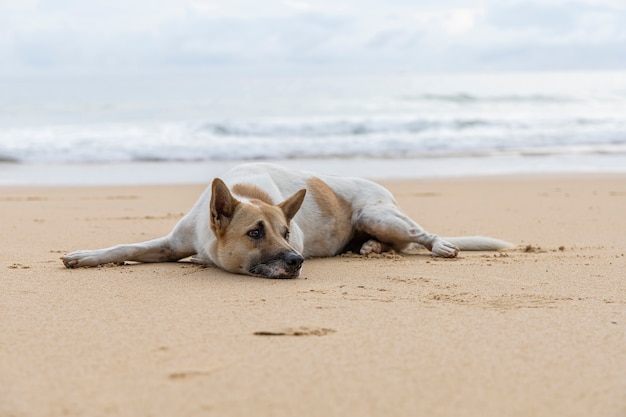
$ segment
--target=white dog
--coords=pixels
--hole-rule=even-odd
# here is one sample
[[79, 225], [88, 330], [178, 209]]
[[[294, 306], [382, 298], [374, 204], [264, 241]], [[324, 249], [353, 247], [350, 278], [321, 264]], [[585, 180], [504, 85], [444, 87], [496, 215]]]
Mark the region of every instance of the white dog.
[[299, 276], [304, 258], [334, 256], [349, 249], [358, 251], [362, 254], [377, 253], [391, 249], [402, 251], [421, 245], [439, 257], [456, 257], [459, 250], [497, 250], [512, 247], [510, 243], [486, 237], [441, 238], [426, 231], [400, 211], [391, 193], [379, 185], [363, 179], [328, 176], [288, 169], [264, 163], [238, 165], [212, 182], [212, 186], [205, 191], [188, 214], [181, 219], [170, 234], [164, 237], [140, 243], [119, 245], [104, 249], [75, 251], [62, 257], [64, 264], [70, 268], [128, 261], [145, 262], [175, 261], [192, 256], [192, 262], [215, 265], [230, 272], [275, 278], [293, 278]]

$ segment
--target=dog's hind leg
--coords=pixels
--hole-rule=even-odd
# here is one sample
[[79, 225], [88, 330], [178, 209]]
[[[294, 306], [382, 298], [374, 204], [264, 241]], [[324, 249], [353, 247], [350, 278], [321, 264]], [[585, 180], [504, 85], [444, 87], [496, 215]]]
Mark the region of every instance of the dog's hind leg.
[[361, 245], [360, 252], [361, 255], [380, 254], [388, 251], [392, 248], [390, 246], [377, 240], [373, 239], [369, 239]]
[[[384, 203], [365, 207], [357, 211], [353, 220], [356, 230], [369, 234], [378, 242], [389, 245], [396, 250], [401, 251], [414, 244], [419, 244], [431, 251], [433, 256], [444, 257], [456, 257], [459, 251], [458, 247], [434, 234], [428, 233], [418, 224], [403, 213], [392, 203]], [[376, 252], [376, 245], [369, 241], [363, 245], [362, 250], [367, 253]]]

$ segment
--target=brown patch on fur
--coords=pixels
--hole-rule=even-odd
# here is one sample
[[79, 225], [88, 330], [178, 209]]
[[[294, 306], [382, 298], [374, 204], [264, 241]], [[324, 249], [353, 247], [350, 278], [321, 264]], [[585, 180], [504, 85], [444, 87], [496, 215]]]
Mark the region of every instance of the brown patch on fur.
[[351, 216], [352, 218], [352, 207], [350, 203], [338, 195], [323, 181], [315, 177], [313, 177], [307, 180], [308, 189], [313, 197], [320, 210], [320, 214], [325, 218], [325, 220], [332, 223], [332, 234], [337, 238], [341, 239], [342, 236], [349, 237], [352, 231]]
[[273, 205], [274, 203], [271, 198], [266, 192], [259, 188], [255, 186], [250, 184], [245, 184], [239, 183], [232, 186], [232, 192], [238, 196], [250, 199], [251, 200], [258, 200], [263, 202], [267, 204]]

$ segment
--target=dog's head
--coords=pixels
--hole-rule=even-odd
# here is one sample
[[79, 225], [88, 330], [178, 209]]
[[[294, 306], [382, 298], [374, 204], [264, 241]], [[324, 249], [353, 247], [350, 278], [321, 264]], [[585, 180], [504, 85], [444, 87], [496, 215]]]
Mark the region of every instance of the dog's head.
[[210, 205], [211, 227], [217, 239], [216, 263], [227, 271], [271, 278], [294, 278], [298, 276], [304, 259], [289, 243], [289, 232], [290, 222], [300, 208], [307, 190], [303, 189], [278, 205], [273, 205], [260, 200], [253, 200], [246, 202], [237, 199], [221, 179], [215, 178], [212, 184], [212, 193]]

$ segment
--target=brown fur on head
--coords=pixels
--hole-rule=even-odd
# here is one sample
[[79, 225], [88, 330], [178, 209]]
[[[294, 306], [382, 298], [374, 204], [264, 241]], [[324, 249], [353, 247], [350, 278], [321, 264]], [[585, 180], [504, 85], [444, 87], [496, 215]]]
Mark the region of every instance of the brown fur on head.
[[306, 193], [304, 189], [299, 191], [278, 205], [271, 205], [259, 200], [248, 202], [238, 200], [221, 179], [217, 178], [212, 182], [212, 193], [210, 205], [211, 227], [217, 239], [217, 263], [223, 268], [231, 272], [274, 278], [293, 278], [299, 275], [303, 257], [288, 243], [290, 222], [300, 208]]

